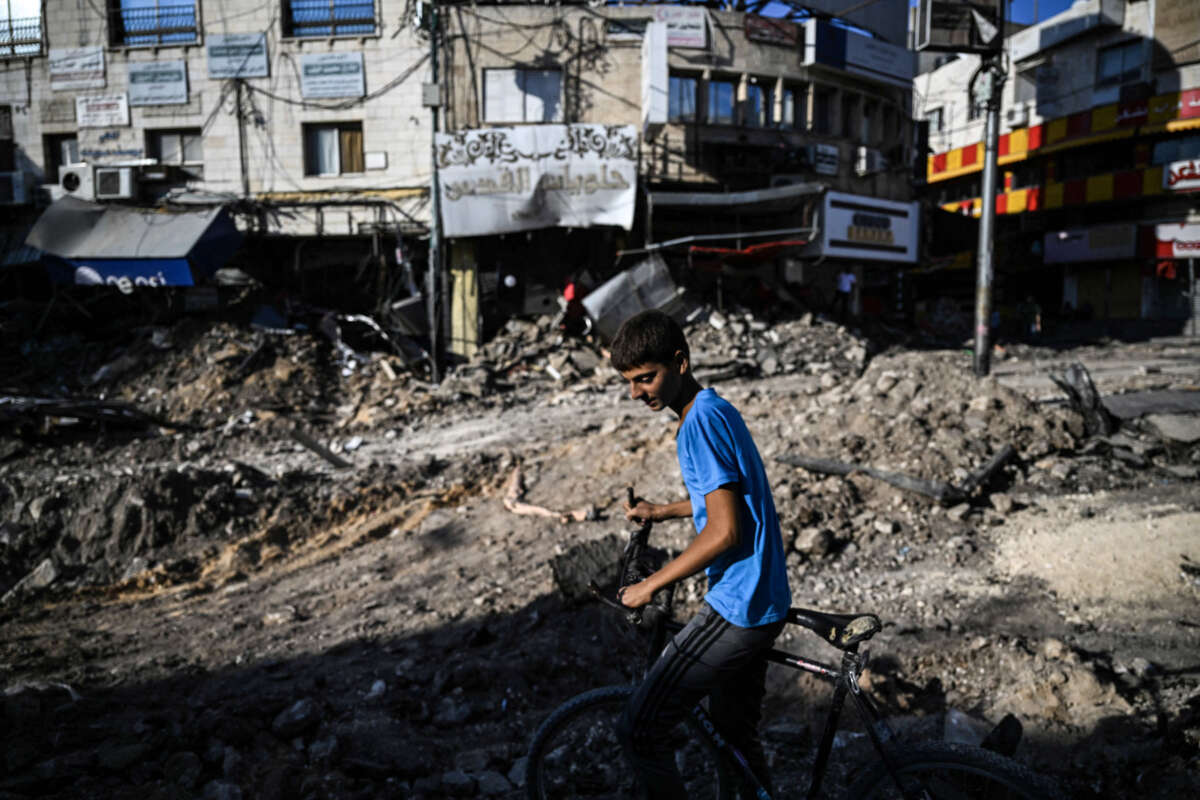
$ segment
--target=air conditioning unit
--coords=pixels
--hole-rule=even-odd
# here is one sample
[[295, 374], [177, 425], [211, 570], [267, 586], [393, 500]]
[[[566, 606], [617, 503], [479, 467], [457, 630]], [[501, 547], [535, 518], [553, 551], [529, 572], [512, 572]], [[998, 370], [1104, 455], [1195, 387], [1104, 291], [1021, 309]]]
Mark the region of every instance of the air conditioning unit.
[[59, 167], [59, 185], [67, 195], [90, 201], [96, 199], [93, 183], [93, 174], [91, 165], [84, 163], [64, 165]]
[[882, 171], [888, 168], [887, 160], [879, 150], [863, 146], [859, 146], [856, 150], [856, 173], [860, 176]]
[[138, 176], [134, 167], [95, 167], [94, 174], [95, 197], [99, 200], [117, 200], [132, 199], [136, 193]]
[[5, 172], [0, 174], [0, 205], [26, 205], [32, 200], [30, 196], [32, 185], [31, 177], [23, 172]]
[[1015, 128], [1024, 126], [1028, 124], [1029, 116], [1029, 108], [1027, 104], [1023, 102], [1014, 105], [1006, 110], [1005, 115], [1007, 124], [1011, 127]]

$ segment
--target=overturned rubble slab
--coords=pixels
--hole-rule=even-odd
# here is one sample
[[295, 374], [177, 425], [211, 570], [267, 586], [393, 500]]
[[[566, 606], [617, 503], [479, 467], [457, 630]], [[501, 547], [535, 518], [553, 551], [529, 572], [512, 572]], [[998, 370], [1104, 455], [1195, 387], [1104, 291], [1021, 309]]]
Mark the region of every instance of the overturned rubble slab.
[[1200, 415], [1176, 414], [1151, 414], [1145, 417], [1162, 438], [1178, 442], [1189, 444], [1200, 441]]
[[1157, 390], [1105, 396], [1101, 401], [1110, 414], [1122, 420], [1134, 419], [1149, 414], [1173, 414], [1200, 413], [1200, 391], [1174, 390]]

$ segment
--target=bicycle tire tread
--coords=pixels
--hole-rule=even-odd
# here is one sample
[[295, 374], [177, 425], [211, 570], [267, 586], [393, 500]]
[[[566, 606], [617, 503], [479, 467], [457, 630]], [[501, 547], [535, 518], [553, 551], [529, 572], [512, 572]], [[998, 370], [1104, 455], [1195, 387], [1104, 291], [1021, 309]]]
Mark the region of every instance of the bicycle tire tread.
[[[1007, 785], [1027, 800], [1057, 800], [1065, 796], [1055, 782], [1010, 758], [976, 746], [947, 742], [898, 747], [894, 752], [894, 759], [902, 773], [916, 770], [923, 766], [945, 765], [967, 767]], [[846, 794], [847, 799], [871, 798], [875, 796], [872, 792], [882, 786], [895, 788], [894, 783], [884, 763], [880, 760], [871, 765], [862, 776], [851, 785]]]

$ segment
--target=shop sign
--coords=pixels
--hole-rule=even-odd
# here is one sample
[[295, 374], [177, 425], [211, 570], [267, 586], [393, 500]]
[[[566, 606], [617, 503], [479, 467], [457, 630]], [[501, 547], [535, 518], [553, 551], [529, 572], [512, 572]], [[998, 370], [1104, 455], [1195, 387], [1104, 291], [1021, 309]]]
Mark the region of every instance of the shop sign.
[[308, 98], [362, 97], [365, 93], [363, 53], [359, 52], [333, 52], [327, 53], [303, 54], [300, 59], [301, 84], [301, 96]]
[[135, 63], [129, 64], [129, 103], [133, 106], [147, 106], [184, 104], [188, 102], [188, 91], [186, 75], [186, 63], [182, 60]]
[[839, 150], [836, 145], [828, 144], [815, 144], [813, 153], [814, 173], [824, 175], [837, 175], [839, 171]]
[[708, 47], [707, 26], [707, 13], [703, 7], [671, 6], [655, 6], [654, 11], [656, 21], [666, 23], [667, 27], [667, 47], [698, 48]]
[[106, 87], [104, 50], [102, 46], [90, 47], [63, 49], [50, 49], [48, 66], [50, 79], [50, 89], [55, 90], [66, 90]]
[[823, 20], [812, 19], [804, 22], [805, 32], [802, 65], [809, 66], [815, 64], [858, 74], [875, 81], [911, 88], [914, 69], [914, 53], [908, 49], [837, 27]]
[[435, 135], [435, 164], [438, 174], [443, 229], [447, 237], [477, 236], [554, 227], [618, 226], [630, 230], [633, 219], [638, 159], [638, 133], [634, 126], [608, 126], [596, 124], [548, 124], [505, 128], [476, 129]]
[[1200, 159], [1190, 159], [1166, 164], [1163, 169], [1163, 188], [1169, 191], [1190, 191], [1200, 189]]
[[914, 262], [916, 258], [918, 219], [918, 204], [879, 200], [875, 198], [837, 192], [826, 192], [825, 197], [825, 218], [823, 227], [821, 255], [829, 257], [908, 262]]
[[795, 47], [799, 41], [799, 28], [795, 23], [785, 20], [764, 17], [747, 13], [744, 18], [744, 30], [747, 40], [763, 43]]
[[210, 78], [233, 78], [266, 77], [269, 73], [266, 33], [248, 33], [246, 34], [207, 34], [206, 39], [208, 73]]
[[1043, 263], [1069, 263], [1125, 259], [1136, 256], [1137, 226], [1133, 223], [1114, 224], [1047, 232], [1044, 236]]
[[611, 41], [640, 41], [645, 34], [648, 24], [652, 21], [648, 18], [609, 18], [606, 22], [606, 40]]
[[119, 94], [96, 96], [76, 96], [76, 115], [77, 123], [80, 128], [130, 126], [128, 94]]
[[1157, 257], [1176, 258], [1200, 258], [1200, 223], [1170, 223], [1156, 225]]

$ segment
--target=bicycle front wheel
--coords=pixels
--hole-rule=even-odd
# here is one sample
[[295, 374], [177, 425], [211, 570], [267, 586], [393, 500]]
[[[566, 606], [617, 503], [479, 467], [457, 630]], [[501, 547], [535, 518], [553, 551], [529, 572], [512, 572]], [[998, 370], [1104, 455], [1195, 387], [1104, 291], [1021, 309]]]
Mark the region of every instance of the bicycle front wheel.
[[882, 761], [875, 764], [849, 789], [847, 797], [864, 800], [894, 800], [908, 795], [929, 800], [946, 800], [964, 798], [975, 800], [1054, 800], [1064, 796], [1050, 780], [1038, 775], [1023, 765], [993, 752], [972, 746], [943, 742], [897, 749], [893, 758], [906, 793], [900, 789]]
[[[532, 800], [565, 800], [569, 798], [587, 798], [591, 800], [628, 800], [639, 796], [633, 773], [624, 756], [617, 734], [617, 720], [635, 689], [630, 686], [614, 686], [593, 690], [576, 696], [557, 708], [535, 733], [529, 750], [526, 771], [527, 796]], [[699, 734], [698, 725], [689, 717], [672, 734], [676, 763], [688, 789], [688, 797], [698, 800], [733, 800], [732, 782], [711, 742]]]

